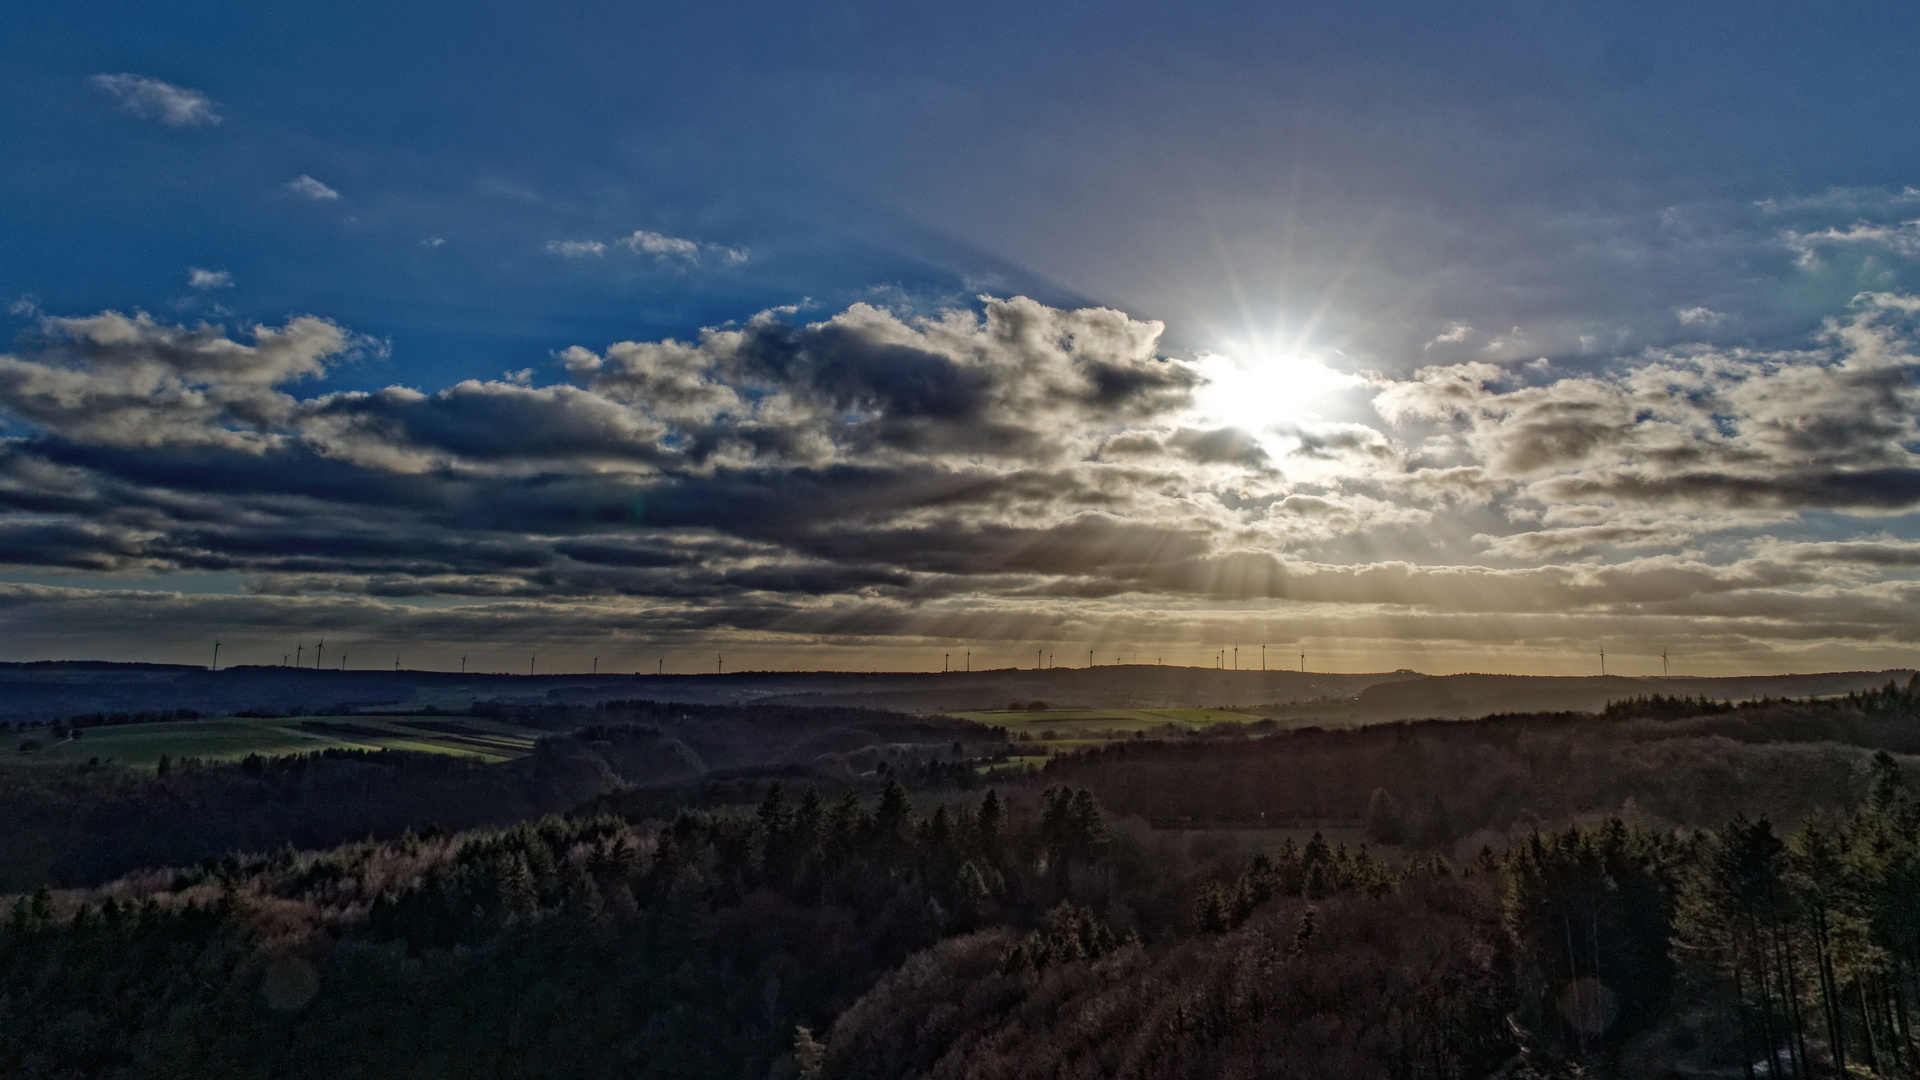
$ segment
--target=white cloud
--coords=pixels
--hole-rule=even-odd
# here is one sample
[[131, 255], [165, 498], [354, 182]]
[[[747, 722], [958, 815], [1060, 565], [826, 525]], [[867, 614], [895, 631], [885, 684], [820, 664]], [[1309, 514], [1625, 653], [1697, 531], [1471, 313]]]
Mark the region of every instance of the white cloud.
[[680, 258], [694, 263], [706, 257], [717, 258], [726, 263], [735, 264], [747, 261], [750, 256], [748, 250], [716, 244], [694, 241], [639, 229], [621, 242], [637, 253], [651, 254], [660, 257]]
[[1676, 316], [1683, 325], [1715, 327], [1726, 319], [1726, 314], [1701, 306], [1676, 309]]
[[567, 258], [596, 257], [604, 255], [607, 246], [600, 241], [586, 240], [573, 240], [561, 241], [555, 240], [547, 242], [546, 247], [547, 252]]
[[1457, 321], [1450, 324], [1446, 331], [1434, 337], [1426, 343], [1425, 348], [1431, 349], [1435, 345], [1455, 343], [1463, 341], [1473, 332], [1473, 328], [1466, 323]]
[[[732, 265], [747, 261], [751, 256], [746, 250], [674, 236], [647, 230], [638, 230], [612, 242], [638, 255], [649, 256], [660, 262], [672, 262], [690, 266], [713, 260]], [[601, 257], [609, 250], [609, 244], [599, 240], [551, 240], [544, 246], [548, 252], [568, 258]]]
[[317, 201], [337, 200], [340, 194], [328, 185], [306, 174], [303, 174], [287, 184], [288, 189], [304, 197]]
[[437, 248], [445, 245], [445, 239], [440, 237], [430, 237], [422, 240], [421, 246], [431, 248]]
[[680, 259], [694, 264], [710, 257], [729, 264], [746, 262], [750, 256], [746, 250], [712, 243], [700, 242], [645, 230], [638, 230], [619, 241], [637, 254], [647, 254], [663, 259]]
[[1920, 219], [1894, 224], [1859, 222], [1845, 228], [1833, 227], [1808, 232], [1788, 231], [1785, 236], [1787, 245], [1798, 254], [1798, 263], [1804, 266], [1816, 265], [1823, 249], [1861, 247], [1879, 248], [1898, 256], [1907, 258], [1920, 256]]
[[703, 246], [694, 241], [639, 229], [620, 242], [636, 253], [643, 253], [665, 258], [679, 258], [695, 262], [699, 257]]
[[284, 327], [253, 327], [250, 343], [229, 338], [221, 329], [203, 324], [193, 328], [164, 325], [145, 315], [108, 312], [85, 318], [44, 320], [43, 331], [60, 345], [45, 356], [0, 356], [0, 407], [15, 418], [62, 435], [107, 446], [210, 445], [257, 451], [277, 443], [292, 414], [293, 400], [271, 387], [324, 373], [329, 364], [355, 347], [355, 339], [334, 323], [309, 316], [290, 320]]
[[203, 93], [155, 79], [128, 73], [110, 74], [103, 73], [91, 77], [93, 84], [117, 98], [124, 109], [144, 118], [155, 119], [172, 127], [210, 126], [219, 124], [223, 118], [215, 111], [215, 103]]
[[196, 267], [189, 267], [189, 286], [198, 289], [207, 290], [233, 287], [233, 279], [230, 272], [209, 270]]

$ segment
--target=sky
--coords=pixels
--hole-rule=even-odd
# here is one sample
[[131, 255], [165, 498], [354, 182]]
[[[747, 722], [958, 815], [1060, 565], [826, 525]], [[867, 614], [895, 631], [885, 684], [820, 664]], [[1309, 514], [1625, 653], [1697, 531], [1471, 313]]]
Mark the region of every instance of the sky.
[[1920, 145], [1910, 135], [1920, 104], [1920, 9], [1896, 3], [1278, 4], [111, 3], [18, 1], [0, 21], [0, 660], [150, 660], [275, 664], [325, 638], [330, 665], [490, 670], [928, 669], [1126, 662], [1295, 666], [1575, 674], [1743, 674], [1900, 666], [1920, 661]]

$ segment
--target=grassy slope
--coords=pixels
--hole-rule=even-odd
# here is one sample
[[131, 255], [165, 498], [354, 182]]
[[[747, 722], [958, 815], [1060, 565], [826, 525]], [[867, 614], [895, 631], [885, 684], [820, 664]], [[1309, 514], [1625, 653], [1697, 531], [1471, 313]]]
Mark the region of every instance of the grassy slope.
[[32, 754], [10, 753], [9, 758], [24, 763], [75, 765], [97, 758], [140, 769], [153, 769], [162, 755], [211, 761], [236, 760], [255, 754], [270, 756], [319, 751], [330, 748], [397, 749], [473, 756], [490, 762], [507, 760], [529, 752], [536, 734], [516, 725], [469, 717], [357, 716], [349, 717], [223, 718], [206, 720], [162, 722], [86, 728], [80, 738], [51, 744]]

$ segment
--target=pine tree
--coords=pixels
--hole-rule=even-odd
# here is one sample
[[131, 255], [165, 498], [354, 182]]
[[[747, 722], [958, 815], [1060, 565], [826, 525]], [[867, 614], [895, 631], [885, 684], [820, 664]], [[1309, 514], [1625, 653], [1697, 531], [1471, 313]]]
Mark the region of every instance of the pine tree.
[[1366, 829], [1368, 836], [1376, 842], [1384, 844], [1399, 845], [1405, 842], [1405, 821], [1392, 797], [1383, 787], [1376, 787], [1369, 800]]
[[989, 789], [980, 804], [975, 821], [975, 833], [978, 853], [992, 864], [999, 862], [1006, 821], [1006, 811], [1004, 803], [993, 789]]
[[817, 1041], [810, 1028], [803, 1026], [796, 1026], [791, 1050], [800, 1080], [820, 1080], [825, 1060], [825, 1047]]

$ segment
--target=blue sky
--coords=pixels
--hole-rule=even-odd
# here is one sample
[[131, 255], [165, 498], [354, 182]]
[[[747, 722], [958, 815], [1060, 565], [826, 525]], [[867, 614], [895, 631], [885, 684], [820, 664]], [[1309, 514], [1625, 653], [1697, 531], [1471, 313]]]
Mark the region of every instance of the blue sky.
[[[1910, 543], [1906, 497], [1673, 496], [1593, 477], [1680, 467], [1631, 438], [1608, 467], [1598, 457], [1503, 458], [1535, 399], [1591, 401], [1601, 379], [1632, 417], [1649, 370], [1730, 388], [1789, 353], [1829, 373], [1910, 333], [1899, 298], [1920, 286], [1919, 11], [1900, 5], [13, 4], [0, 14], [0, 314], [25, 374], [0, 407], [18, 464], [28, 459], [114, 485], [169, 486], [102, 461], [100, 446], [179, 446], [48, 410], [54, 370], [101, 374], [105, 324], [58, 321], [143, 312], [136, 338], [209, 323], [231, 338], [322, 319], [341, 335], [265, 365], [299, 420], [273, 420], [243, 453], [402, 468], [359, 445], [343, 450], [327, 395], [375, 393], [390, 385], [434, 397], [469, 379], [527, 391], [570, 387], [664, 425], [661, 447], [695, 445], [716, 419], [667, 416], [657, 371], [606, 384], [618, 343], [690, 340], [766, 313], [788, 328], [827, 323], [868, 303], [908, 327], [950, 309], [1023, 295], [1063, 319], [1093, 307], [1160, 324], [1147, 354], [1071, 362], [1176, 364], [1193, 401], [1155, 399], [1138, 432], [1077, 408], [1133, 408], [1118, 398], [1035, 395], [968, 365], [989, 347], [931, 340], [909, 346], [961, 367], [819, 357], [909, 332], [857, 319], [817, 340], [781, 338], [808, 374], [821, 425], [806, 437], [917, 456], [915, 473], [952, 479], [984, 469], [1003, 480], [1037, 462], [933, 457], [927, 434], [866, 436], [856, 414], [973, 417], [928, 393], [1047, 404], [1046, 422], [1090, 425], [1076, 454], [1155, 430], [1165, 452], [1194, 456], [1176, 433], [1238, 427], [1266, 459], [1251, 474], [1196, 477], [1187, 496], [1223, 509], [1170, 525], [1168, 509], [1060, 495], [1083, 481], [1053, 472], [1056, 496], [1000, 504], [944, 524], [977, 542], [1026, 529], [1007, 551], [1068, 544], [1060, 564], [1009, 558], [994, 574], [908, 555], [848, 554], [827, 523], [789, 534], [733, 528], [717, 516], [607, 525], [620, 543], [679, 544], [685, 571], [833, 570], [812, 585], [740, 584], [699, 595], [656, 579], [537, 586], [568, 530], [519, 527], [517, 542], [547, 552], [510, 584], [453, 564], [359, 563], [309, 526], [352, 500], [279, 518], [284, 531], [213, 537], [199, 520], [123, 495], [80, 506], [22, 494], [6, 505], [13, 637], [39, 655], [115, 652], [105, 597], [184, 610], [184, 640], [237, 618], [264, 638], [325, 611], [372, 642], [448, 610], [432, 632], [450, 651], [473, 639], [614, 633], [689, 649], [728, 640], [772, 665], [907, 663], [948, 637], [1027, 656], [1034, 640], [1191, 644], [1197, 658], [1242, 637], [1292, 633], [1355, 665], [1560, 669], [1607, 635], [1668, 635], [1721, 669], [1891, 661], [1913, 635], [1905, 622], [1854, 626], [1835, 614], [1690, 616], [1594, 609], [1549, 632], [1524, 603], [1499, 613], [1511, 628], [1462, 631], [1467, 609], [1415, 589], [1406, 600], [1269, 586], [1243, 593], [1127, 577], [1087, 530], [1168, 530], [1146, 545], [1216, 562], [1261, 556], [1291, 583], [1393, 564], [1449, 574], [1751, 573], [1796, 543]], [[505, 541], [483, 504], [533, 477], [605, 475], [603, 449], [508, 451], [455, 424], [538, 425], [511, 410], [436, 422], [440, 450], [386, 449], [434, 476], [462, 477], [486, 459], [488, 495], [442, 495], [460, 542]], [[1830, 468], [1851, 477], [1905, 469], [1905, 382], [1885, 414], [1788, 416], [1759, 389], [1659, 438], [1732, 438], [1727, 463], [1766, 460], [1765, 430], [1842, 430]], [[664, 466], [653, 456], [625, 481], [657, 504], [722, 475], [710, 470], [871, 468], [894, 491], [903, 458], [789, 457]], [[702, 378], [743, 402], [800, 394], [793, 374], [709, 348]], [[1905, 586], [1889, 555], [1865, 576], [1751, 583], [1754, 605]], [[1445, 497], [1407, 487], [1422, 468], [1487, 470], [1500, 490]], [[931, 526], [927, 488], [865, 521], [872, 534]], [[1467, 381], [1494, 397], [1454, 412], [1409, 390]], [[1313, 529], [1278, 529], [1276, 505], [1319, 516]], [[1178, 596], [1181, 620], [1138, 616]], [[227, 432], [259, 416], [200, 416]]]

